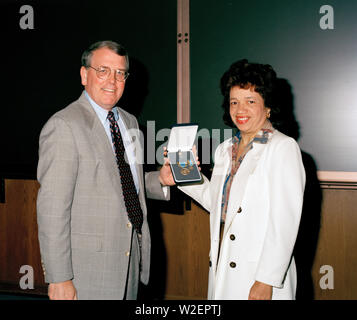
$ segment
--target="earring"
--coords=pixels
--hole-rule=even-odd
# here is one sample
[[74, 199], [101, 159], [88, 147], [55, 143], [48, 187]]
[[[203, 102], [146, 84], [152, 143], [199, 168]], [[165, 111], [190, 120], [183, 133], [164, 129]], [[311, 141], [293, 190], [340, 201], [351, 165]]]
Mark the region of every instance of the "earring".
[[267, 113], [267, 117], [269, 120], [270, 116], [270, 112], [272, 111], [268, 110]]

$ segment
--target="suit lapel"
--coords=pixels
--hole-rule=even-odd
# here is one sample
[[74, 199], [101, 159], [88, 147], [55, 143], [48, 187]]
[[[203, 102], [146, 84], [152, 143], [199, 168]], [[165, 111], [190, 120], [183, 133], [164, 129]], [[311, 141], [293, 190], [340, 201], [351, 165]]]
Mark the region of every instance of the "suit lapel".
[[97, 119], [94, 120], [92, 131], [94, 144], [93, 145], [99, 155], [100, 154], [102, 156], [102, 160], [110, 173], [114, 187], [119, 193], [121, 189], [121, 185], [118, 167], [116, 161], [111, 144], [105, 131], [102, 124], [96, 116]]
[[119, 173], [115, 157], [113, 151], [112, 146], [110, 142], [103, 126], [90, 103], [85, 96], [83, 92], [79, 100], [80, 104], [86, 109], [88, 117], [88, 122], [91, 127], [92, 141], [93, 141], [92, 145], [98, 157], [104, 164], [108, 171], [112, 181], [114, 189], [121, 193], [121, 186]]
[[254, 172], [258, 164], [262, 154], [267, 144], [253, 143], [253, 149], [248, 152], [244, 159], [233, 180], [231, 190], [225, 225], [224, 235], [228, 232], [234, 219], [238, 213], [239, 208], [240, 208], [249, 179]]
[[[87, 111], [88, 121], [87, 121], [91, 127], [92, 139], [93, 143], [92, 145], [96, 153], [106, 167], [110, 175], [113, 185], [114, 190], [118, 190], [118, 194], [122, 194], [122, 190], [119, 172], [118, 168], [111, 144], [103, 126], [90, 103], [85, 96], [84, 91], [78, 101], [81, 105]], [[139, 181], [139, 198], [141, 203], [145, 205], [145, 199], [143, 175], [143, 171], [140, 160], [139, 162], [137, 158], [136, 164], [136, 168]], [[132, 129], [137, 129], [124, 111], [117, 107], [120, 116], [124, 123], [132, 143], [133, 143], [133, 139], [139, 139], [139, 136], [133, 137]], [[138, 144], [134, 142], [133, 146], [138, 148]], [[138, 155], [138, 150], [134, 150], [135, 154]]]
[[221, 212], [223, 187], [227, 173], [230, 167], [231, 160], [228, 152], [228, 148], [232, 146], [232, 141], [230, 140], [223, 143], [225, 143], [218, 155], [220, 157], [215, 159], [214, 173], [213, 171], [214, 176], [212, 177], [215, 181], [215, 185], [221, 186], [219, 190], [217, 190], [216, 199], [216, 208], [215, 212], [219, 213], [212, 220], [211, 226], [212, 234], [214, 239], [219, 239]]
[[217, 257], [219, 249], [220, 226], [221, 216], [221, 207], [223, 187], [227, 173], [229, 169], [231, 160], [230, 161], [230, 156], [227, 150], [232, 144], [231, 140], [229, 140], [224, 142], [224, 145], [218, 154], [216, 154], [214, 170], [211, 180], [211, 182], [220, 187], [215, 196], [213, 203], [216, 203], [216, 210], [212, 211], [210, 220], [211, 236], [212, 241], [211, 244], [211, 260], [214, 264], [213, 267], [213, 271], [215, 274], [216, 270]]

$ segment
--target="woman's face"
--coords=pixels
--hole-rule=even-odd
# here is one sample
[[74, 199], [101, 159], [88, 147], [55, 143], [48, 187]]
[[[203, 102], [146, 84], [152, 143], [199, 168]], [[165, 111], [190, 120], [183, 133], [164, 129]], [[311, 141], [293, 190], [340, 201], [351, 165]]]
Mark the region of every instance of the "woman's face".
[[233, 122], [237, 127], [243, 135], [255, 135], [262, 127], [267, 117], [267, 113], [268, 113], [270, 109], [265, 107], [263, 99], [260, 94], [254, 91], [254, 86], [246, 89], [235, 86], [230, 89], [230, 115]]

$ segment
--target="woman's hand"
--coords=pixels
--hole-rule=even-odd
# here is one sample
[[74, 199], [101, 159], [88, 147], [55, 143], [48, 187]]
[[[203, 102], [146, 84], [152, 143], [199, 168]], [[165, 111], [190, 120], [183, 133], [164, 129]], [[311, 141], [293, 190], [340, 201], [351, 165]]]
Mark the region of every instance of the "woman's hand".
[[255, 281], [255, 282], [251, 288], [249, 295], [248, 300], [271, 300], [272, 298], [272, 286], [258, 281]]

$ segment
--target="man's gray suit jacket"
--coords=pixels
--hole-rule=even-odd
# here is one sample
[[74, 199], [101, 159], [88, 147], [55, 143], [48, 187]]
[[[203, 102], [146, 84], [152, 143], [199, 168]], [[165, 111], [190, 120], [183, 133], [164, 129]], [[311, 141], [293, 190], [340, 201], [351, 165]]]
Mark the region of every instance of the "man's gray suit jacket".
[[[60, 282], [73, 279], [79, 299], [123, 299], [127, 277], [131, 277], [130, 281], [138, 281], [139, 274], [128, 274], [129, 254], [131, 250], [133, 230], [124, 203], [119, 173], [112, 147], [103, 126], [83, 92], [79, 99], [51, 117], [42, 130], [40, 136], [39, 161], [37, 174], [40, 185], [37, 202], [37, 216], [41, 254], [45, 271], [45, 282], [50, 283]], [[144, 217], [142, 229], [141, 266], [140, 279], [145, 284], [149, 281], [150, 261], [150, 236], [147, 220], [147, 210], [145, 200], [145, 190], [148, 197], [156, 199], [165, 199], [158, 177], [158, 172], [147, 173], [144, 178], [142, 164], [136, 164], [140, 188], [139, 197]], [[131, 136], [138, 155], [142, 155], [138, 142], [140, 136], [136, 118], [118, 107], [120, 114]]]

